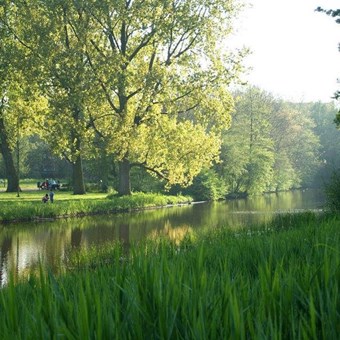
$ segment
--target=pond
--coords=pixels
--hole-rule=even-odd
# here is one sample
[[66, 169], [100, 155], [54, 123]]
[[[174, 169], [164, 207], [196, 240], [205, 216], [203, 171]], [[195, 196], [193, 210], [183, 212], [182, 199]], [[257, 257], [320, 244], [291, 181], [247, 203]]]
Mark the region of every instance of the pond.
[[224, 226], [237, 227], [266, 221], [278, 213], [297, 212], [307, 210], [322, 209], [324, 202], [324, 196], [322, 192], [317, 190], [305, 190], [251, 197], [249, 198], [210, 203], [202, 203], [149, 210], [138, 212], [71, 219], [64, 219], [41, 223], [26, 223], [0, 226], [0, 286], [6, 285], [11, 271], [17, 275], [21, 275], [38, 266], [40, 260], [53, 268], [61, 268], [66, 255], [77, 249], [93, 247], [107, 243], [120, 241], [127, 247], [133, 242], [148, 238], [153, 239], [163, 235], [175, 239], [181, 239], [189, 229], [210, 228]]

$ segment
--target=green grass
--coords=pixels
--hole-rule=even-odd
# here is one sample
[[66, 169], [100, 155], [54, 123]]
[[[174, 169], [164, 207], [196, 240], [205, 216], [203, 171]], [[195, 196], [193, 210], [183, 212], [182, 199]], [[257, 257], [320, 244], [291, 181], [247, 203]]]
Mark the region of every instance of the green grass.
[[40, 275], [31, 277], [28, 282], [14, 284], [13, 279], [9, 285], [0, 291], [0, 338], [9, 338], [118, 339], [336, 339], [340, 333], [340, 217], [336, 215], [321, 215], [305, 214], [279, 217], [271, 223], [260, 227], [255, 226], [237, 232], [222, 228], [189, 235], [178, 244], [165, 239], [133, 246], [128, 253], [119, 245], [109, 246], [86, 253], [79, 252], [70, 262], [72, 270], [63, 275], [57, 277], [41, 269]]
[[0, 192], [0, 222], [29, 221], [40, 219], [88, 215], [95, 214], [105, 214], [109, 213], [130, 211], [136, 209], [143, 209], [151, 207], [162, 206], [173, 204], [187, 203], [191, 201], [191, 197], [177, 196], [167, 196], [159, 194], [154, 194], [134, 193], [133, 195], [121, 197], [99, 193], [91, 193], [84, 195], [74, 195], [70, 192], [56, 191], [54, 197], [54, 203], [42, 203], [41, 198], [49, 191], [41, 190], [23, 189], [18, 198], [15, 193], [10, 193]]

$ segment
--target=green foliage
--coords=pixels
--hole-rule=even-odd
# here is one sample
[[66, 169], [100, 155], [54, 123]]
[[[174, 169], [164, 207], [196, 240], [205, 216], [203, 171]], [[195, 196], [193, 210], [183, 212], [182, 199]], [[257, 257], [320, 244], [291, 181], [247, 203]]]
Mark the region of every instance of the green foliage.
[[316, 11], [321, 12], [323, 12], [330, 16], [334, 18], [336, 18], [336, 21], [339, 25], [340, 23], [340, 9], [328, 10], [326, 10], [320, 7], [317, 7]]
[[176, 186], [170, 190], [170, 193], [176, 193], [180, 192], [191, 197], [196, 201], [215, 201], [220, 199], [224, 199], [227, 191], [227, 187], [224, 180], [212, 169], [202, 171], [199, 175], [194, 178], [193, 184], [186, 188], [176, 187]]
[[[230, 83], [237, 81], [246, 51], [227, 51], [225, 41], [232, 30], [234, 20], [241, 6], [238, 1], [210, 1], [203, 4], [201, 0], [165, 1], [91, 1], [45, 0], [9, 1], [5, 0], [0, 9], [0, 36], [3, 47], [0, 52], [0, 117], [4, 123], [0, 135], [9, 144], [8, 159], [14, 156], [13, 149], [18, 148], [21, 173], [33, 176], [31, 169], [42, 163], [53, 163], [56, 172], [68, 176], [59, 166], [65, 166], [52, 156], [47, 159], [38, 156], [47, 149], [74, 165], [73, 189], [78, 193], [84, 193], [82, 163], [85, 158], [85, 174], [90, 181], [99, 183], [103, 192], [112, 186], [122, 193], [119, 181], [124, 183], [131, 167], [137, 166], [147, 173], [132, 168], [132, 187], [128, 181], [124, 192], [137, 191], [161, 192], [164, 183], [191, 188], [199, 199], [217, 199], [230, 192], [248, 194], [289, 189], [314, 184], [311, 180], [320, 166], [319, 152], [327, 163], [337, 155], [324, 130], [317, 132], [310, 115], [314, 109], [306, 105], [284, 103], [254, 86], [236, 94], [236, 106], [228, 90]], [[29, 153], [22, 138], [39, 133], [49, 147], [35, 142]], [[125, 161], [128, 166], [119, 168], [125, 177], [116, 175], [113, 162]], [[219, 161], [220, 151], [222, 163], [213, 167], [217, 175], [203, 171]], [[318, 9], [338, 19], [338, 10], [326, 10]], [[14, 164], [6, 172], [8, 176], [16, 171]], [[24, 162], [27, 151], [29, 162]], [[318, 136], [323, 147], [319, 149]]]
[[27, 151], [27, 156], [26, 167], [28, 168], [28, 172], [27, 176], [33, 178], [41, 179], [52, 178], [59, 179], [63, 178], [65, 179], [71, 177], [71, 166], [65, 159], [61, 159], [54, 154], [53, 151], [46, 142], [41, 139], [41, 138], [36, 134], [30, 136], [28, 143], [29, 148]]
[[153, 207], [164, 206], [170, 204], [186, 204], [191, 202], [192, 198], [183, 196], [167, 196], [159, 194], [152, 194], [136, 193], [131, 196], [127, 196], [121, 197], [117, 196], [113, 193], [106, 198], [91, 197], [91, 193], [88, 198], [72, 198], [72, 195], [67, 195], [68, 200], [58, 198], [61, 193], [55, 194], [55, 203], [42, 203], [41, 198], [47, 192], [40, 192], [33, 198], [24, 200], [24, 201], [1, 202], [0, 219], [0, 223], [14, 221], [18, 220], [23, 221], [29, 221], [43, 219], [62, 217], [83, 216], [93, 214], [104, 214], [120, 212]]
[[333, 171], [332, 176], [331, 176], [329, 181], [325, 184], [326, 202], [327, 206], [332, 211], [340, 212], [340, 170], [335, 170], [337, 171]]
[[191, 200], [191, 198], [187, 196], [186, 197], [181, 195], [175, 196], [167, 196], [155, 193], [148, 193], [150, 194], [142, 193], [134, 193], [130, 196], [123, 196], [123, 197], [112, 194], [108, 195], [108, 199], [110, 199], [112, 203], [116, 208], [118, 210], [128, 210], [149, 207], [165, 206], [166, 205], [172, 204], [189, 203]]
[[282, 136], [284, 139], [285, 148], [283, 148], [284, 152], [289, 158], [290, 164], [294, 172], [292, 178], [294, 180], [293, 187], [307, 187], [311, 186], [313, 178], [320, 165], [320, 139], [315, 130], [316, 126], [316, 122], [313, 118], [311, 108], [309, 104], [300, 103], [296, 104], [292, 103], [282, 104], [282, 111], [287, 117], [285, 133], [278, 134], [281, 140], [281, 151], [282, 149]]
[[333, 122], [333, 118], [337, 110], [334, 103], [313, 103], [310, 108], [311, 116], [315, 123], [314, 131], [320, 141], [320, 156], [321, 166], [318, 167], [318, 171], [315, 176], [314, 182], [318, 184], [329, 181], [332, 175], [334, 170], [340, 167], [340, 155], [338, 151], [338, 147], [340, 144], [340, 134]]
[[135, 192], [160, 192], [164, 191], [164, 181], [162, 181], [149, 173], [143, 168], [137, 167], [133, 167], [131, 170], [131, 183], [132, 191]]
[[0, 337], [5, 339], [16, 338], [52, 338], [56, 336], [67, 338], [147, 338], [154, 339], [169, 338], [194, 339], [292, 338], [336, 339], [339, 331], [339, 302], [340, 248], [339, 218], [335, 216], [317, 216], [309, 214], [300, 216], [296, 215], [280, 217], [270, 225], [254, 228], [235, 233], [226, 228], [211, 230], [199, 235], [188, 235], [179, 245], [165, 239], [132, 247], [127, 254], [122, 247], [116, 245], [91, 252], [91, 257], [85, 257], [80, 253], [71, 261], [72, 271], [59, 277], [41, 270], [38, 276], [31, 276], [28, 282], [15, 285], [13, 280], [0, 291]]
[[[311, 185], [313, 178], [320, 165], [319, 152], [320, 142], [312, 115], [311, 107], [307, 104], [292, 104], [276, 99], [271, 95], [255, 87], [251, 87], [242, 92], [236, 93], [237, 100], [232, 126], [223, 136], [223, 143], [221, 151], [221, 158], [223, 162], [216, 167], [217, 171], [225, 180], [228, 186], [228, 191], [232, 193], [241, 193], [252, 194], [271, 191], [287, 190]], [[328, 133], [321, 128], [323, 134]]]
[[[337, 127], [340, 128], [340, 112], [338, 112], [335, 117], [334, 121]], [[339, 93], [339, 97], [340, 99], [340, 95]]]
[[272, 178], [272, 168], [274, 160], [273, 146], [273, 142], [270, 135], [271, 129], [271, 125], [270, 116], [273, 109], [273, 97], [269, 94], [254, 87], [250, 87], [243, 93], [238, 93], [233, 122], [231, 129], [224, 134], [223, 139], [223, 145], [221, 157], [223, 162], [220, 170], [224, 175], [231, 191], [236, 192], [245, 192], [250, 194], [264, 191], [268, 188]]
[[[177, 183], [188, 185], [201, 169], [210, 166], [211, 162], [218, 159], [221, 130], [229, 127], [233, 101], [228, 91], [229, 83], [237, 79], [245, 51], [231, 52], [219, 47], [231, 31], [233, 19], [240, 7], [236, 1], [217, 1], [205, 3], [203, 7], [200, 0], [172, 2], [136, 1], [114, 3], [110, 1], [93, 1], [82, 3], [66, 1], [11, 1], [9, 25], [16, 35], [22, 49], [27, 51], [31, 74], [35, 75], [40, 89], [48, 103], [47, 114], [41, 116], [42, 135], [57, 154], [76, 164], [83, 158], [95, 157], [98, 148], [103, 148], [118, 161], [127, 161], [132, 164], [142, 166], [173, 184]], [[129, 173], [120, 169], [124, 176], [128, 177]]]
[[99, 181], [100, 182], [95, 183], [91, 183], [91, 182], [85, 184], [86, 192], [94, 192], [111, 193], [116, 193], [116, 192], [112, 187], [105, 184]]

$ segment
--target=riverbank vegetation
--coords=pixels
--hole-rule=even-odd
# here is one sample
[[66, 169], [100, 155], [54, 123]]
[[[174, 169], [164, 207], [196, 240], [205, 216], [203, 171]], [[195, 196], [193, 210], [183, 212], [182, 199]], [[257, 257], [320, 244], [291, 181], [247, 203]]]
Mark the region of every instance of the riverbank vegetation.
[[74, 195], [70, 192], [57, 192], [54, 196], [54, 202], [42, 203], [42, 196], [49, 192], [34, 190], [36, 191], [30, 191], [22, 192], [19, 198], [12, 193], [5, 193], [0, 196], [0, 202], [1, 206], [0, 213], [0, 223], [23, 221], [27, 221], [56, 218], [90, 215], [97, 214], [104, 214], [146, 209], [152, 207], [161, 207], [174, 204], [189, 204], [192, 200], [190, 197], [181, 195], [172, 196], [170, 195], [135, 193], [129, 196], [119, 196], [112, 194], [94, 193], [85, 195]]
[[279, 216], [269, 224], [262, 226], [250, 226], [245, 230], [233, 230], [224, 228], [188, 234], [179, 242], [164, 239], [133, 246], [128, 252], [118, 245], [95, 250], [90, 255], [79, 253], [70, 258], [68, 272], [58, 276], [43, 271], [37, 276], [31, 276], [27, 282], [12, 282], [0, 291], [0, 338], [52, 338], [56, 336], [63, 338], [207, 338], [211, 339], [228, 338], [293, 338], [335, 339], [340, 329], [339, 317], [340, 309], [339, 283], [340, 277], [340, 236], [338, 215], [317, 215], [309, 214]]

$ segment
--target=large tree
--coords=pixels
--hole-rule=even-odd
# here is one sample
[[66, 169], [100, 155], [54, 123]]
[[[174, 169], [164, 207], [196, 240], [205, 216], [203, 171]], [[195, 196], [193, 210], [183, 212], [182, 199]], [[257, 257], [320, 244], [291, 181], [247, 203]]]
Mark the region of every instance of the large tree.
[[36, 126], [40, 128], [40, 134], [49, 144], [54, 153], [69, 161], [72, 165], [73, 171], [73, 186], [74, 194], [85, 194], [82, 162], [84, 157], [89, 157], [91, 153], [94, 133], [91, 127], [91, 110], [99, 108], [97, 104], [97, 93], [88, 72], [89, 68], [85, 53], [86, 41], [90, 37], [91, 29], [85, 13], [80, 2], [66, 1], [31, 1], [10, 1], [8, 5], [13, 13], [11, 21], [8, 25], [16, 39], [25, 50], [30, 64], [26, 72], [35, 82], [44, 96], [48, 100], [49, 110], [39, 119], [34, 119]]
[[232, 99], [227, 91], [227, 87], [239, 71], [242, 52], [232, 56], [223, 46], [225, 38], [231, 29], [231, 21], [237, 8], [233, 1], [168, 0], [164, 1], [138, 0], [121, 0], [113, 2], [105, 0], [88, 3], [84, 8], [93, 22], [93, 26], [97, 25], [96, 35], [87, 40], [86, 52], [89, 65], [106, 100], [107, 109], [93, 120], [94, 127], [100, 136], [107, 141], [108, 149], [119, 162], [119, 194], [130, 194], [130, 170], [132, 166], [140, 166], [166, 180], [170, 185], [175, 183], [189, 184], [202, 168], [218, 158], [220, 143], [220, 131], [230, 125], [230, 112], [233, 106]]
[[0, 144], [1, 152], [4, 162], [7, 181], [7, 192], [16, 192], [19, 186], [19, 177], [14, 163], [13, 154], [13, 145], [10, 139], [10, 132], [8, 126], [7, 114], [9, 107], [9, 96], [11, 81], [12, 69], [10, 61], [13, 41], [4, 23], [7, 14], [4, 7], [0, 7], [0, 37], [1, 41], [0, 58], [0, 135]]
[[102, 139], [108, 150], [119, 163], [119, 194], [130, 194], [130, 170], [132, 166], [140, 166], [171, 183], [189, 184], [197, 173], [218, 158], [220, 143], [220, 132], [229, 126], [233, 100], [226, 89], [239, 71], [243, 50], [233, 55], [225, 48], [224, 39], [231, 30], [231, 23], [237, 9], [234, 1], [168, 0], [163, 1], [137, 0], [68, 1], [64, 0], [20, 1], [12, 1], [16, 10], [16, 24], [12, 25], [18, 39], [30, 52], [34, 69], [41, 89], [49, 100], [50, 111], [45, 124], [49, 132], [49, 140], [58, 152], [73, 162], [75, 171], [75, 193], [83, 193], [84, 189], [80, 181], [82, 157], [94, 154], [94, 131]]
[[[25, 71], [28, 66], [27, 56], [22, 45], [19, 44], [9, 25], [12, 14], [12, 9], [9, 2], [0, 7], [0, 37], [1, 41], [0, 52], [0, 147], [4, 162], [7, 180], [7, 192], [16, 192], [19, 188], [19, 165], [20, 138], [31, 133], [33, 127], [31, 123], [33, 115], [40, 111], [45, 109], [44, 101], [37, 90], [35, 86], [31, 84], [31, 80], [26, 77]], [[14, 152], [16, 151], [16, 159], [14, 159]]]
[[311, 185], [314, 175], [319, 166], [319, 139], [314, 132], [315, 124], [311, 116], [308, 104], [300, 103], [297, 104], [278, 101], [275, 109], [271, 118], [272, 130], [271, 134], [274, 144], [275, 153], [274, 176], [273, 187], [276, 191], [309, 186]]
[[245, 91], [236, 94], [237, 100], [231, 129], [224, 136], [221, 158], [222, 157], [223, 163], [219, 170], [224, 173], [229, 184], [229, 191], [236, 193], [245, 193], [249, 194], [262, 192], [268, 190], [272, 181], [274, 158], [273, 142], [271, 138], [271, 124], [270, 119], [273, 109], [274, 98], [269, 94], [255, 87], [248, 87]]
[[286, 190], [310, 185], [319, 165], [319, 141], [313, 130], [315, 125], [311, 118], [308, 105], [288, 103], [273, 97], [272, 95], [254, 87], [250, 87], [246, 91], [237, 93], [236, 105], [231, 129], [224, 134], [221, 156], [223, 161], [218, 168], [219, 172], [226, 180], [229, 186], [229, 192], [236, 193], [255, 193]]

